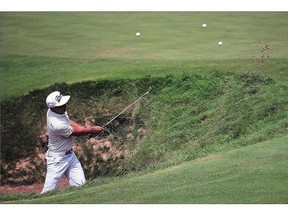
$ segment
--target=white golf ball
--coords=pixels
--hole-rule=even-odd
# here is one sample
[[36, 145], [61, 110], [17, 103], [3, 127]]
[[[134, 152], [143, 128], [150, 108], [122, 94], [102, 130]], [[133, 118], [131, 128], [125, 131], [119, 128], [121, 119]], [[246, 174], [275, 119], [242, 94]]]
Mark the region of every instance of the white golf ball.
[[137, 32], [136, 35], [136, 37], [140, 37], [140, 32]]
[[219, 41], [218, 44], [220, 46], [224, 43], [221, 41]]
[[207, 24], [202, 24], [202, 27], [205, 28], [207, 27]]

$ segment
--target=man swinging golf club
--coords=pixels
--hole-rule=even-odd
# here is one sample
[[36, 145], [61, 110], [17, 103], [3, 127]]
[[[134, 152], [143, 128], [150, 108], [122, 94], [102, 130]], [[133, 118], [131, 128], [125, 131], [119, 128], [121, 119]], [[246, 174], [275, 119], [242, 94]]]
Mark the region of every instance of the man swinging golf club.
[[80, 125], [76, 122], [69, 119], [66, 109], [66, 104], [70, 98], [69, 94], [65, 96], [61, 95], [59, 91], [55, 91], [47, 96], [46, 101], [47, 107], [49, 108], [47, 112], [47, 116], [48, 144], [48, 151], [46, 152], [47, 172], [43, 189], [41, 193], [42, 194], [52, 190], [56, 189], [61, 180], [64, 175], [66, 176], [69, 182], [70, 186], [80, 186], [84, 184], [86, 180], [84, 174], [82, 167], [79, 161], [74, 153], [72, 149], [73, 140], [72, 136], [97, 135], [105, 129], [99, 126], [85, 127]]

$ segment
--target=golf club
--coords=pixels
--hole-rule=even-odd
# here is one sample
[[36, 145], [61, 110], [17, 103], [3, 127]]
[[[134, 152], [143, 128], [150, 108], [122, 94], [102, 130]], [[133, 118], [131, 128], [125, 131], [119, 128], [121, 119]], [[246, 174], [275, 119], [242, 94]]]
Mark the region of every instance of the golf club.
[[104, 128], [110, 124], [112, 122], [118, 117], [132, 106], [138, 101], [142, 98], [148, 94], [149, 94], [152, 89], [152, 87], [150, 86], [147, 91], [147, 92], [142, 95], [136, 100], [128, 106], [125, 108], [117, 115], [105, 124], [103, 127]]
[[[101, 127], [105, 128], [106, 127], [118, 117], [132, 106], [142, 98], [147, 95], [149, 94], [152, 89], [152, 87], [150, 86], [147, 91], [148, 92], [146, 92], [142, 95], [136, 100], [125, 108], [118, 114], [109, 121], [104, 125]], [[89, 139], [93, 136], [91, 135], [87, 138]]]

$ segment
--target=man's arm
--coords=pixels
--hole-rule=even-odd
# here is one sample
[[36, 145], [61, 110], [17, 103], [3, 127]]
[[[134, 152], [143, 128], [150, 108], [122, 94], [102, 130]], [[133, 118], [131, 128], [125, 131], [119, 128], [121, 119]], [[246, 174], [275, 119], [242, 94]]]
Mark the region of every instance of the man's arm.
[[76, 122], [74, 120], [70, 120], [70, 123], [73, 129], [73, 131], [71, 135], [76, 136], [80, 136], [89, 135], [91, 134], [96, 135], [104, 130], [105, 129], [99, 126], [85, 127], [81, 125], [80, 125]]

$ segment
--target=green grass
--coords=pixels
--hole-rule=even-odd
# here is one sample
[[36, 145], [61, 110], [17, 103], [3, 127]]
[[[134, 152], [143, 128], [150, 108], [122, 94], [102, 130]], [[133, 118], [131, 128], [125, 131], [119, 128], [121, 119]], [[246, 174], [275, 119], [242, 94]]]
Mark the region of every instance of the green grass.
[[[47, 87], [57, 82], [64, 82], [71, 83], [88, 80], [106, 79], [123, 77], [130, 78], [146, 75], [160, 76], [182, 72], [197, 73], [208, 73], [215, 70], [238, 73], [248, 72], [259, 73], [272, 77], [284, 82], [288, 82], [288, 76], [286, 72], [288, 52], [285, 46], [288, 42], [286, 25], [288, 13], [266, 12], [243, 13], [229, 12], [177, 12], [172, 13], [164, 12], [159, 13], [147, 12], [126, 12], [62, 13], [51, 12], [41, 13], [0, 13], [1, 23], [1, 98], [5, 99], [14, 96], [25, 94], [32, 90]], [[261, 46], [265, 46], [267, 43], [272, 50], [261, 52]], [[134, 36], [137, 30], [143, 33], [139, 39]], [[208, 23], [207, 29], [200, 28], [202, 23]], [[219, 40], [223, 41], [224, 45], [220, 47], [216, 45]], [[265, 63], [259, 62], [264, 53]], [[266, 58], [269, 53], [270, 59]]]
[[[271, 79], [257, 75], [249, 74], [236, 75], [232, 73], [215, 72], [204, 76], [183, 74], [163, 77], [146, 77], [132, 80], [128, 79], [110, 80], [94, 82], [85, 82], [71, 85], [57, 84], [48, 88], [32, 92], [27, 96], [2, 103], [2, 121], [1, 125], [6, 130], [1, 134], [2, 142], [1, 149], [3, 161], [11, 161], [32, 156], [38, 157], [35, 148], [45, 151], [45, 142], [41, 146], [34, 140], [39, 140], [39, 133], [45, 124], [45, 114], [47, 109], [43, 100], [48, 93], [55, 89], [74, 95], [68, 105], [71, 118], [83, 123], [85, 118], [90, 118], [93, 124], [104, 124], [147, 90], [149, 85], [154, 87], [151, 93], [138, 104], [139, 110], [131, 109], [122, 115], [122, 123], [114, 121], [112, 125], [117, 128], [111, 131], [114, 138], [109, 138], [114, 145], [126, 149], [125, 160], [102, 161], [97, 157], [93, 158], [89, 153], [81, 158], [88, 178], [98, 177], [101, 173], [116, 175], [138, 170], [142, 170], [148, 167], [166, 167], [201, 157], [205, 155], [242, 146], [249, 145], [287, 134], [288, 121], [286, 117], [288, 112], [288, 103], [286, 99], [288, 92], [287, 86], [280, 85]], [[87, 140], [76, 139], [75, 141], [83, 146], [87, 146], [88, 152], [93, 152], [91, 143], [86, 143]], [[101, 162], [107, 165], [94, 174], [87, 168], [93, 165], [97, 168]], [[34, 170], [29, 179], [38, 175], [38, 171]], [[138, 131], [143, 125], [145, 134]], [[129, 133], [133, 138], [126, 138]], [[15, 143], [11, 148], [11, 143]]]
[[[109, 13], [105, 12], [79, 13], [53, 13], [1, 13], [2, 20], [3, 50], [4, 54], [11, 54], [35, 56], [43, 56], [97, 59], [101, 58], [140, 59], [201, 59], [229, 59], [233, 58], [242, 59], [248, 58], [258, 53], [255, 47], [259, 41], [269, 44], [273, 49], [273, 58], [281, 58], [287, 56], [287, 51], [282, 45], [287, 39], [286, 34], [287, 13], [267, 12], [260, 13], [218, 12], [211, 13], [197, 12], [169, 12], [162, 12], [158, 13], [152, 12], [128, 12]], [[225, 46], [220, 49], [216, 45], [219, 40], [223, 40]], [[142, 33], [141, 39], [134, 36], [137, 31]], [[204, 29], [200, 27], [204, 22], [208, 24], [208, 28]]]
[[245, 204], [251, 203], [258, 204], [288, 203], [288, 197], [287, 180], [288, 174], [286, 168], [288, 164], [286, 159], [288, 155], [287, 136], [286, 136], [239, 149], [232, 150], [224, 153], [215, 154], [190, 162], [160, 170], [128, 175], [123, 177], [101, 179], [92, 181], [83, 187], [75, 189], [67, 189], [42, 196], [36, 194], [24, 195], [20, 195], [13, 201], [9, 202], [9, 195], [5, 195], [1, 200], [10, 203], [66, 203], [101, 204], [99, 203], [122, 204], [128, 203], [131, 204], [143, 203], [150, 204], [183, 204], [187, 203], [200, 204], [218, 204], [222, 203]]
[[[107, 109], [112, 113], [117, 113], [152, 83], [155, 87], [137, 114], [139, 118], [144, 119], [148, 129], [148, 136], [135, 145], [135, 150], [125, 165], [130, 174], [122, 177], [96, 179], [82, 188], [57, 191], [43, 197], [38, 194], [19, 194], [9, 195], [1, 194], [1, 200], [19, 203], [211, 203], [287, 203], [287, 172], [285, 171], [287, 154], [287, 112], [288, 52], [286, 47], [288, 43], [287, 12], [108, 12], [22, 13], [0, 12], [0, 43], [1, 127], [6, 128], [1, 133], [1, 152], [11, 152], [3, 158], [15, 158], [27, 153], [22, 146], [33, 152], [35, 139], [41, 125], [46, 108], [43, 99], [52, 88], [58, 88], [66, 90], [74, 96], [70, 103], [72, 112], [78, 109], [76, 99], [87, 110], [79, 109], [84, 112], [74, 114], [75, 119], [83, 119], [86, 113], [99, 113], [100, 105]], [[225, 43], [220, 47], [216, 45], [219, 39]], [[141, 32], [141, 38], [134, 37], [137, 31]], [[201, 23], [207, 23], [207, 29], [201, 28]], [[83, 81], [96, 81], [89, 83], [77, 84]], [[131, 173], [140, 169], [141, 173]], [[55, 84], [64, 82], [70, 85]], [[267, 44], [270, 49], [263, 49]]]

